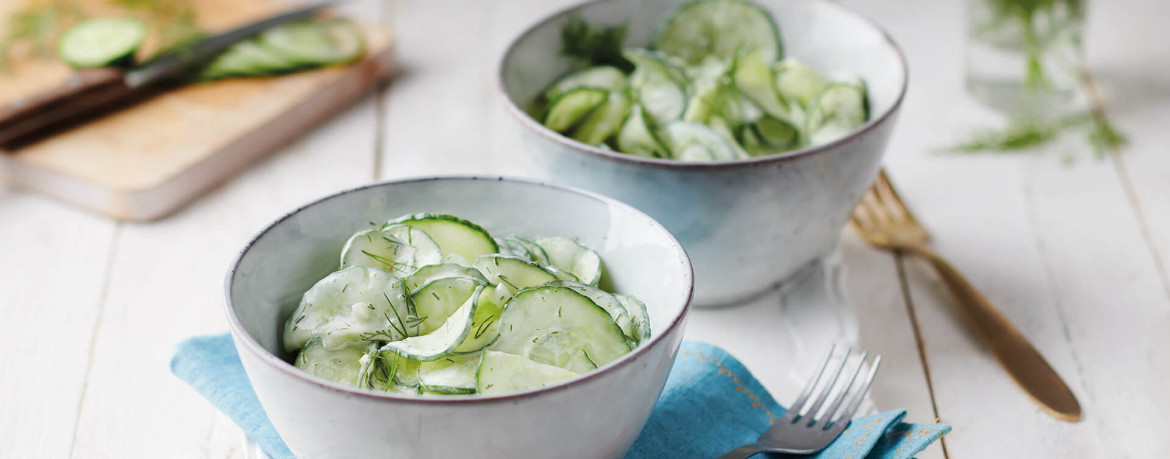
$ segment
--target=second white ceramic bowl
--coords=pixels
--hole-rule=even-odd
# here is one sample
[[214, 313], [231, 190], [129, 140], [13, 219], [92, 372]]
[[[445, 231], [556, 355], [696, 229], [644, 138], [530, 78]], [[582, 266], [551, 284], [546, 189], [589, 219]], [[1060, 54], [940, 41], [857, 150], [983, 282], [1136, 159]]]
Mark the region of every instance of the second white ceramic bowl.
[[[692, 292], [692, 269], [683, 248], [664, 228], [641, 212], [611, 199], [576, 190], [534, 182], [496, 177], [452, 177], [380, 183], [336, 194], [307, 205], [275, 221], [244, 248], [228, 275], [226, 287], [228, 317], [233, 339], [254, 390], [274, 426], [297, 458], [320, 458], [619, 458], [627, 451], [644, 426], [662, 390], [677, 353]], [[292, 366], [280, 343], [283, 325], [307, 288], [336, 268], [342, 246], [353, 232], [393, 217], [420, 212], [447, 213], [470, 219], [497, 235], [569, 236], [598, 251], [604, 260], [605, 275], [616, 291], [637, 296], [647, 304], [653, 337], [617, 361], [578, 378], [543, 389], [493, 396], [410, 397], [358, 390], [311, 376]]]
[[908, 83], [905, 59], [890, 37], [871, 21], [834, 2], [822, 0], [757, 0], [774, 15], [780, 29], [786, 56], [795, 56], [830, 75], [857, 75], [868, 83], [872, 119], [856, 132], [832, 143], [780, 155], [716, 163], [686, 163], [620, 154], [576, 142], [546, 128], [521, 110], [546, 86], [571, 69], [571, 63], [559, 55], [561, 29], [570, 16], [579, 15], [593, 24], [629, 24], [627, 46], [646, 46], [657, 23], [680, 0], [598, 0], [575, 7], [541, 21], [518, 37], [505, 53], [499, 71], [501, 89], [520, 130], [535, 175], [602, 193], [630, 204], [657, 219], [684, 244], [695, 266], [697, 305], [733, 304], [767, 289], [832, 248], [853, 207], [875, 176]]

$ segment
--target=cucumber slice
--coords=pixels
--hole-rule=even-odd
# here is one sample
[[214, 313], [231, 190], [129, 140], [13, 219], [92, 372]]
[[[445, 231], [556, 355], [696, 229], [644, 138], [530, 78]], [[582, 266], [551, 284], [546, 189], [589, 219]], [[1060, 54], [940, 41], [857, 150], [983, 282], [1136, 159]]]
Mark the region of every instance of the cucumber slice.
[[568, 288], [544, 286], [520, 291], [508, 302], [500, 319], [500, 338], [489, 348], [526, 357], [541, 363], [566, 368], [575, 355], [583, 351], [597, 366], [602, 366], [626, 354], [630, 349], [621, 331], [607, 312], [587, 297]]
[[368, 230], [355, 233], [347, 242], [342, 252], [340, 265], [342, 270], [351, 266], [364, 266], [384, 270], [400, 277], [410, 276], [422, 266], [437, 264], [441, 259], [441, 248], [422, 230], [405, 225], [392, 225], [379, 230]]
[[630, 98], [625, 91], [611, 91], [605, 103], [593, 111], [576, 127], [571, 135], [572, 138], [588, 145], [600, 145], [618, 132], [628, 116], [632, 102]]
[[556, 267], [551, 265], [549, 266], [545, 266], [545, 269], [554, 274], [558, 280], [577, 282], [580, 280], [572, 273]]
[[771, 67], [771, 62], [764, 59], [761, 51], [757, 49], [737, 58], [732, 77], [736, 87], [757, 106], [770, 115], [777, 118], [784, 118], [788, 116], [786, 104], [775, 86], [775, 79]]
[[501, 248], [503, 254], [517, 256], [541, 265], [545, 265], [549, 264], [547, 253], [538, 245], [526, 239], [518, 237], [506, 237], [502, 239], [497, 239], [497, 243]]
[[569, 131], [605, 102], [608, 97], [608, 91], [592, 88], [578, 88], [569, 91], [552, 101], [547, 112], [544, 117], [543, 124], [552, 130], [563, 133]]
[[143, 22], [130, 18], [121, 18], [108, 17], [86, 19], [65, 31], [57, 40], [57, 52], [60, 58], [71, 66], [79, 68], [104, 67], [124, 62], [129, 63], [146, 38], [147, 30]]
[[417, 322], [413, 322], [412, 305], [401, 280], [382, 270], [360, 266], [354, 266], [330, 274], [318, 282], [304, 294], [297, 308], [285, 324], [284, 345], [287, 351], [301, 349], [311, 338], [322, 337], [325, 348], [334, 349], [351, 340], [371, 340], [395, 341], [417, 333]]
[[596, 304], [606, 310], [624, 335], [628, 337], [638, 339], [634, 332], [630, 314], [626, 311], [625, 307], [615, 296], [596, 287], [577, 282], [567, 281], [559, 281], [549, 285], [568, 288], [591, 299]]
[[758, 50], [765, 61], [774, 62], [783, 56], [779, 30], [770, 13], [758, 5], [746, 0], [693, 0], [677, 6], [667, 16], [654, 35], [654, 48], [684, 60], [689, 64], [697, 64], [710, 55], [730, 62], [739, 50], [753, 49]]
[[477, 259], [473, 266], [480, 270], [491, 284], [506, 284], [511, 290], [515, 291], [556, 281], [557, 277], [542, 267], [534, 263], [515, 257], [503, 255], [484, 255]]
[[364, 53], [364, 34], [355, 24], [342, 20], [329, 21], [303, 21], [284, 24], [263, 31], [257, 38], [260, 45], [298, 65], [317, 66], [340, 64], [352, 61]]
[[765, 116], [749, 127], [765, 153], [776, 153], [791, 150], [800, 146], [800, 130], [788, 121], [769, 116]]
[[579, 88], [594, 88], [609, 91], [617, 91], [627, 88], [628, 80], [626, 76], [621, 70], [611, 66], [597, 66], [573, 72], [555, 82], [543, 93], [545, 100], [554, 100], [568, 91]]
[[543, 248], [549, 256], [552, 265], [558, 268], [569, 272], [582, 282], [591, 285], [597, 285], [602, 275], [601, 257], [593, 250], [565, 237], [553, 237], [540, 240], [536, 243]]
[[636, 94], [638, 102], [655, 123], [663, 123], [681, 118], [687, 104], [686, 75], [664, 55], [640, 49], [628, 49], [623, 51], [623, 55], [637, 66], [629, 81]]
[[803, 107], [808, 107], [812, 101], [828, 84], [827, 79], [813, 68], [794, 58], [786, 58], [775, 65], [775, 86], [783, 97], [798, 101]]
[[669, 158], [669, 153], [653, 133], [647, 121], [647, 117], [641, 104], [634, 104], [629, 116], [619, 132], [617, 139], [618, 148], [622, 153], [651, 158]]
[[677, 121], [665, 126], [660, 132], [661, 137], [671, 152], [673, 158], [685, 161], [708, 161], [741, 159], [741, 154], [725, 135], [706, 125], [692, 122]]
[[[260, 45], [254, 40], [247, 40], [233, 45], [224, 55], [233, 55], [250, 66], [251, 72], [257, 74], [278, 74], [291, 72], [302, 68], [291, 60]], [[216, 66], [213, 62], [212, 67]]]
[[572, 355], [565, 366], [566, 370], [579, 374], [583, 374], [589, 372], [598, 368], [598, 365], [592, 360], [584, 350], [580, 350]]
[[863, 86], [837, 83], [828, 86], [814, 99], [810, 105], [805, 128], [811, 144], [818, 145], [832, 142], [849, 134], [864, 124], [867, 118], [866, 107], [866, 94]]
[[630, 315], [632, 323], [633, 336], [639, 343], [649, 339], [651, 336], [651, 329], [647, 309], [644, 303], [633, 296], [621, 294], [612, 294], [624, 307]]
[[322, 342], [320, 337], [309, 340], [301, 350], [294, 362], [294, 366], [312, 375], [334, 382], [350, 386], [358, 386], [364, 367], [364, 359], [368, 360], [368, 355], [377, 349], [373, 344], [359, 341], [352, 342], [333, 350], [328, 349]]
[[578, 374], [561, 368], [536, 362], [524, 357], [503, 352], [488, 350], [483, 353], [476, 375], [476, 393], [487, 395], [513, 392], [539, 388], [555, 384], [578, 376]]
[[422, 230], [438, 244], [444, 257], [455, 253], [467, 261], [472, 261], [485, 254], [497, 253], [499, 249], [494, 240], [485, 229], [469, 221], [449, 215], [421, 213], [414, 215], [408, 215], [388, 223], [388, 225], [403, 224]]
[[499, 325], [499, 319], [506, 303], [511, 296], [511, 292], [505, 284], [485, 287], [480, 294], [478, 303], [467, 335], [452, 353], [459, 354], [465, 354], [479, 351], [495, 342], [499, 335], [498, 329]]
[[476, 269], [468, 266], [452, 263], [441, 263], [421, 267], [410, 276], [404, 279], [405, 288], [412, 294], [419, 288], [435, 280], [452, 277], [461, 277], [470, 279], [484, 284], [488, 283], [487, 279]]
[[450, 277], [435, 280], [417, 289], [411, 296], [418, 319], [422, 321], [419, 331], [419, 335], [431, 333], [443, 325], [451, 315], [461, 307], [478, 289], [486, 284], [467, 277]]
[[391, 341], [380, 348], [380, 352], [390, 352], [412, 360], [425, 361], [432, 361], [446, 356], [454, 352], [468, 334], [472, 324], [472, 319], [475, 314], [478, 298], [484, 287], [479, 285], [474, 293], [437, 329], [425, 335], [413, 336], [397, 341]]
[[480, 363], [481, 353], [469, 354], [471, 355], [451, 356], [429, 362], [422, 362], [418, 369], [419, 381], [424, 389], [429, 392], [444, 394], [470, 394], [476, 392], [476, 375]]
[[393, 365], [391, 371], [393, 383], [400, 386], [410, 388], [415, 388], [417, 393], [421, 388], [421, 384], [419, 370], [422, 362], [417, 360], [407, 358], [391, 352], [378, 354], [384, 359]]

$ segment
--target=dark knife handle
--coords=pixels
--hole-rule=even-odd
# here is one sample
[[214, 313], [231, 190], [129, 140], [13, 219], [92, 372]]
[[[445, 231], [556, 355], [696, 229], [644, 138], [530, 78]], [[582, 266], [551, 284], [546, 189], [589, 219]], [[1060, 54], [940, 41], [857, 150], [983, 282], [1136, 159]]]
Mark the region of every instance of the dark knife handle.
[[32, 142], [50, 133], [111, 110], [134, 98], [135, 94], [144, 93], [144, 88], [130, 88], [124, 82], [124, 72], [114, 69], [101, 68], [79, 70], [64, 85], [25, 99], [15, 101], [0, 107], [0, 147], [10, 151]]

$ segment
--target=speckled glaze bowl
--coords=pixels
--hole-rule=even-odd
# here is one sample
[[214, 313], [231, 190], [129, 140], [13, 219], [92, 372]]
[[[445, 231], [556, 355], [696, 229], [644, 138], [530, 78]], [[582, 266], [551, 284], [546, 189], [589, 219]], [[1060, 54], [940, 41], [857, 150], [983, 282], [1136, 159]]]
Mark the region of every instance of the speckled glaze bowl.
[[[683, 248], [659, 223], [629, 206], [592, 193], [530, 181], [493, 177], [452, 177], [385, 182], [345, 191], [308, 204], [273, 222], [247, 244], [233, 265], [226, 280], [226, 306], [231, 333], [249, 379], [272, 424], [298, 458], [332, 458], [618, 458], [624, 455], [644, 426], [662, 390], [680, 345], [693, 286], [691, 267]], [[354, 231], [399, 215], [423, 212], [446, 213], [468, 218], [498, 235], [561, 235], [575, 238], [598, 251], [604, 260], [605, 278], [617, 291], [634, 295], [646, 302], [653, 337], [623, 357], [579, 378], [541, 389], [493, 396], [414, 397], [370, 392], [329, 382], [296, 369], [280, 345], [283, 325], [307, 288], [336, 268], [341, 247]]]
[[853, 207], [875, 177], [907, 86], [907, 69], [904, 57], [891, 38], [874, 23], [837, 3], [824, 0], [756, 0], [773, 14], [782, 34], [785, 55], [798, 57], [828, 75], [858, 75], [867, 81], [871, 107], [871, 120], [855, 132], [835, 142], [779, 155], [712, 163], [688, 163], [620, 154], [576, 142], [542, 126], [521, 109], [550, 83], [571, 69], [569, 60], [559, 56], [561, 27], [574, 13], [595, 24], [629, 23], [628, 46], [647, 46], [656, 23], [681, 0], [597, 0], [552, 15], [521, 34], [506, 51], [499, 68], [499, 84], [508, 108], [516, 121], [534, 175], [608, 195], [644, 211], [667, 227], [685, 246], [694, 264], [696, 279], [696, 306], [732, 305], [766, 290], [832, 248]]

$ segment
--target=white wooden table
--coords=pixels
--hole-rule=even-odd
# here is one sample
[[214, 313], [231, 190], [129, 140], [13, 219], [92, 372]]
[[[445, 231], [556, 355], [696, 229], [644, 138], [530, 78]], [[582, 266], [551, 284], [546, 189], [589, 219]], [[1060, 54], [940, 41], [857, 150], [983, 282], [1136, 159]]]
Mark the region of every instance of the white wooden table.
[[[872, 394], [878, 408], [907, 407], [914, 422], [940, 418], [956, 429], [921, 457], [1170, 457], [1170, 389], [1170, 73], [1170, 50], [1164, 41], [1170, 3], [1157, 0], [1090, 0], [1087, 37], [1088, 59], [1104, 93], [1107, 111], [1131, 140], [1124, 150], [1097, 161], [1079, 138], [1028, 154], [959, 156], [934, 153], [978, 126], [999, 124], [1000, 118], [966, 98], [962, 87], [963, 1], [854, 0], [846, 2], [883, 23], [906, 51], [911, 65], [911, 89], [888, 154], [887, 166], [906, 199], [934, 234], [936, 247], [955, 262], [1029, 336], [1080, 397], [1086, 418], [1073, 424], [1052, 420], [1019, 391], [971, 332], [939, 282], [922, 262], [868, 249], [846, 232], [838, 255], [850, 308], [834, 309], [773, 294], [739, 308], [695, 311], [687, 337], [721, 344], [743, 360], [780, 400], [789, 400], [826, 339], [852, 339], [887, 359]], [[374, 95], [176, 215], [152, 224], [122, 224], [22, 191], [0, 188], [0, 427], [0, 458], [64, 457], [241, 457], [240, 430], [167, 370], [171, 347], [188, 336], [225, 331], [221, 286], [227, 264], [249, 236], [284, 211], [320, 195], [372, 181], [438, 173], [510, 173], [514, 140], [494, 89], [495, 64], [506, 42], [524, 26], [569, 2], [564, 0], [412, 1], [353, 5], [368, 19], [380, 19], [398, 28], [401, 74]]]

